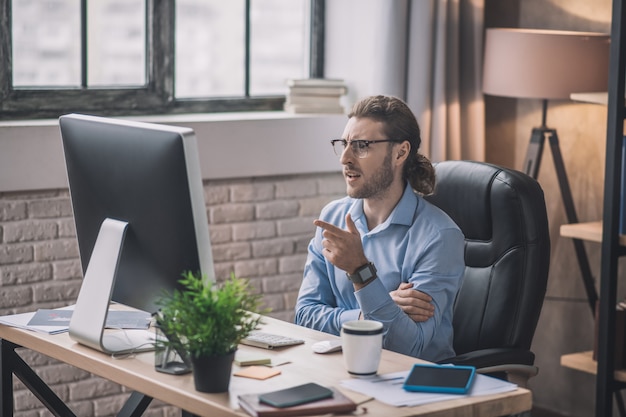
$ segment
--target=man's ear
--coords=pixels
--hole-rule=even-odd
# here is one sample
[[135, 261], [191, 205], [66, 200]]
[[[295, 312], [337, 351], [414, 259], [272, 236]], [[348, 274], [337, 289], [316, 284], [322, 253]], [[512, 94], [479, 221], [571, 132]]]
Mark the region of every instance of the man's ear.
[[410, 151], [411, 146], [409, 142], [407, 141], [403, 141], [405, 142], [400, 143], [398, 147], [395, 150], [395, 159], [399, 161], [397, 162], [402, 162], [407, 158]]

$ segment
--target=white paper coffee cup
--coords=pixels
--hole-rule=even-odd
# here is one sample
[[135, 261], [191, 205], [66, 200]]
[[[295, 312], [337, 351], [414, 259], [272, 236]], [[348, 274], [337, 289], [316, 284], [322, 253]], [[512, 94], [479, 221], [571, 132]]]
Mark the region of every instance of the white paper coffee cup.
[[375, 375], [377, 373], [382, 351], [383, 331], [383, 327], [382, 323], [371, 320], [357, 320], [342, 323], [341, 336], [343, 356], [346, 369], [350, 375], [358, 377], [363, 377]]

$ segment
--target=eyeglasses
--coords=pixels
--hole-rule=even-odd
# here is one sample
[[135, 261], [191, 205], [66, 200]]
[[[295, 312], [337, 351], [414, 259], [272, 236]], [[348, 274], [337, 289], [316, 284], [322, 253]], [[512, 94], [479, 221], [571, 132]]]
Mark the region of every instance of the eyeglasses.
[[367, 156], [369, 147], [370, 144], [386, 142], [398, 142], [398, 141], [389, 139], [383, 140], [354, 140], [348, 141], [344, 139], [334, 139], [330, 141], [336, 155], [341, 157], [344, 151], [348, 145], [350, 145], [351, 150], [357, 158], [364, 158]]

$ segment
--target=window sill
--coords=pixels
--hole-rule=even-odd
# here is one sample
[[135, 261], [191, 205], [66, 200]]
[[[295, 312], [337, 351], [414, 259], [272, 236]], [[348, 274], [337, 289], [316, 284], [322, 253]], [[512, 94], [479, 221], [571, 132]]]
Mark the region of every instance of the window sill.
[[[346, 121], [346, 115], [340, 114], [294, 114], [281, 111], [268, 111], [266, 112], [234, 112], [204, 113], [173, 114], [118, 117], [117, 118], [152, 123], [166, 123], [170, 124], [193, 123], [224, 122], [251, 121], [272, 120], [314, 119], [325, 118], [342, 118]], [[58, 126], [58, 119], [34, 119], [30, 120], [0, 121], [0, 129], [7, 127], [57, 126]]]
[[[197, 136], [203, 179], [218, 179], [330, 172], [338, 171], [340, 166], [329, 144], [329, 139], [341, 135], [347, 119], [343, 114], [291, 114], [283, 112], [188, 114], [174, 115], [133, 117], [129, 119], [154, 123], [164, 123], [192, 128]], [[56, 119], [0, 122], [0, 192], [66, 188], [67, 181], [61, 140]]]

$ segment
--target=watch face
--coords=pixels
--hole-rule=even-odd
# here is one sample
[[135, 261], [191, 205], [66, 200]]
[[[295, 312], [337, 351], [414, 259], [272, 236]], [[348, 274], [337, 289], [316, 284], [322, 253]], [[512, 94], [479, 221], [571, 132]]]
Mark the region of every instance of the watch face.
[[372, 263], [368, 263], [358, 269], [353, 275], [347, 274], [348, 278], [353, 282], [358, 284], [362, 284], [375, 277], [376, 275], [376, 269]]
[[374, 275], [372, 270], [371, 269], [370, 265], [366, 265], [368, 266], [366, 268], [359, 271], [358, 274], [359, 274], [362, 281], [366, 281], [372, 277]]

